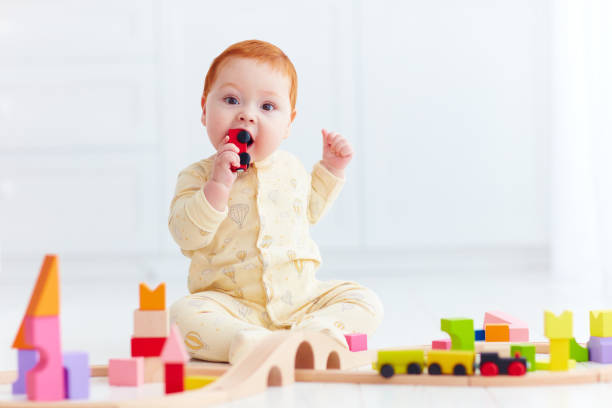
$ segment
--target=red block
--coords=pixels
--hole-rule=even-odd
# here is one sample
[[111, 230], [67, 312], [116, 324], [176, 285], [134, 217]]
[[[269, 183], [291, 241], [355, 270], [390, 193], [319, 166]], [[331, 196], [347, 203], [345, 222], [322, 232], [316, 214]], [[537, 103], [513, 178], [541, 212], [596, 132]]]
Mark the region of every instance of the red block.
[[132, 337], [131, 342], [131, 357], [156, 357], [160, 356], [162, 350], [167, 337], [154, 337], [150, 338], [138, 337]]
[[166, 394], [180, 392], [184, 392], [184, 364], [171, 363], [167, 363], [165, 366], [165, 390]]

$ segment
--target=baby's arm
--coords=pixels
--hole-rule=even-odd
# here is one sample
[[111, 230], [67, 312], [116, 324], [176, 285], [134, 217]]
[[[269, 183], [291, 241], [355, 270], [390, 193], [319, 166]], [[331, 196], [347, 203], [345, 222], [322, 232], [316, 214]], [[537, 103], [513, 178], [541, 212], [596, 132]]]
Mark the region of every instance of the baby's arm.
[[239, 164], [238, 149], [235, 145], [226, 142], [230, 139], [226, 138], [219, 147], [208, 180], [201, 174], [197, 173], [197, 166], [193, 166], [179, 174], [175, 196], [171, 204], [169, 220], [169, 229], [174, 239], [183, 250], [195, 250], [206, 246], [211, 242], [219, 226], [227, 216], [227, 204], [231, 188], [237, 176], [230, 170], [231, 165]]
[[328, 132], [322, 129], [323, 141], [323, 157], [321, 161], [314, 166], [311, 178], [311, 189], [308, 206], [308, 218], [311, 225], [317, 222], [336, 199], [344, 183], [344, 170], [352, 158], [353, 154], [353, 149], [349, 142], [339, 134], [334, 132]]

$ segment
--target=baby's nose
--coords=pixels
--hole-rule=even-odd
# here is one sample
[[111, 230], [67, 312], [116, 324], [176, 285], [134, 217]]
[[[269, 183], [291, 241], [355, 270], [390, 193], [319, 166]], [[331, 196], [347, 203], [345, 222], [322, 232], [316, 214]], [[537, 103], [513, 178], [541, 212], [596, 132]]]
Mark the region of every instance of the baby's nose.
[[255, 119], [254, 115], [250, 114], [247, 112], [243, 112], [239, 114], [239, 120], [242, 122], [255, 123]]

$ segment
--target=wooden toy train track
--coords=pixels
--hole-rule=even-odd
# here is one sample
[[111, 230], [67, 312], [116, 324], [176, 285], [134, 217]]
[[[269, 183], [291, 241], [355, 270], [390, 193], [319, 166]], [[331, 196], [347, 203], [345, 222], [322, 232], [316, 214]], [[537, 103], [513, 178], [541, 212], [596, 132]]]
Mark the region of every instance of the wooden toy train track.
[[[386, 379], [374, 370], [362, 371], [354, 368], [370, 365], [376, 358], [376, 351], [351, 352], [338, 346], [335, 341], [324, 335], [316, 333], [278, 332], [270, 336], [241, 362], [233, 366], [223, 364], [198, 362], [187, 364], [186, 375], [212, 375], [219, 376], [218, 380], [205, 388], [157, 397], [111, 401], [81, 401], [69, 400], [56, 402], [0, 401], [0, 408], [9, 407], [13, 408], [39, 406], [60, 408], [77, 407], [98, 407], [111, 408], [134, 407], [204, 407], [242, 398], [265, 391], [268, 386], [283, 386], [298, 382], [354, 383], [441, 386], [531, 386], [612, 382], [612, 366], [593, 363], [581, 363], [573, 370], [562, 372], [536, 371], [519, 377], [499, 376], [491, 377], [438, 375], [399, 375]], [[508, 350], [508, 343], [483, 343], [476, 343], [476, 352]], [[0, 384], [9, 384], [16, 379], [16, 372], [0, 372]], [[92, 366], [91, 377], [106, 377], [107, 366]], [[549, 343], [534, 343], [538, 354], [548, 354]]]

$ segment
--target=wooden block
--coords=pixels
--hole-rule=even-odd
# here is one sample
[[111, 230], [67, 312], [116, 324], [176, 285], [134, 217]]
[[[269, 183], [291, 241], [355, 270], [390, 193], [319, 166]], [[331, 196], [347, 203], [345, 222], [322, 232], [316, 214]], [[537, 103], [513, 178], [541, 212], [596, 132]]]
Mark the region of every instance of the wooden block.
[[60, 341], [59, 320], [59, 316], [26, 316], [25, 323], [25, 341], [37, 349], [39, 353], [39, 360], [36, 366], [26, 373], [26, 392], [28, 400], [35, 401], [54, 401], [63, 400], [65, 396], [64, 379]]
[[511, 356], [510, 351], [510, 343], [500, 342], [477, 342], [475, 346], [475, 350], [477, 353], [488, 352], [494, 352], [498, 353], [500, 357], [506, 357], [506, 358]]
[[354, 334], [345, 334], [346, 341], [349, 347], [349, 350], [354, 352], [367, 350], [367, 335], [363, 333], [356, 333]]
[[481, 329], [477, 329], [476, 331], [475, 329], [475, 341], [485, 341], [485, 331]]
[[584, 362], [589, 361], [589, 353], [588, 348], [582, 346], [576, 342], [575, 338], [570, 339], [570, 358], [578, 362]]
[[179, 364], [183, 364], [188, 361], [190, 358], [185, 348], [184, 342], [182, 337], [176, 324], [173, 324], [170, 335], [165, 342], [160, 356], [162, 361], [167, 364], [170, 363]]
[[501, 324], [496, 323], [494, 324], [487, 324], [485, 327], [485, 342], [509, 342], [510, 336], [509, 325], [505, 323]]
[[509, 331], [510, 329], [510, 342], [528, 342], [529, 340], [529, 329], [526, 327], [516, 327], [511, 325]]
[[160, 356], [163, 347], [166, 339], [165, 337], [153, 338], [136, 337], [132, 337], [131, 342], [131, 357], [156, 357]]
[[144, 383], [164, 383], [164, 365], [162, 361], [159, 357], [145, 357], [144, 362]]
[[166, 310], [144, 310], [136, 309], [134, 312], [134, 330], [133, 337], [167, 337], [169, 332], [168, 327], [168, 314]]
[[431, 349], [434, 350], [450, 350], [451, 346], [451, 340], [449, 339], [442, 339], [440, 340], [433, 340], [431, 345]]
[[122, 359], [110, 359], [108, 367], [108, 376], [109, 384], [113, 386], [141, 386], [144, 382], [144, 357], [132, 357], [134, 358]]
[[59, 282], [58, 259], [56, 255], [46, 255], [39, 273], [37, 281], [31, 295], [29, 303], [12, 346], [13, 348], [22, 349], [33, 349], [33, 347], [26, 342], [24, 332], [24, 324], [25, 316], [59, 316]]
[[608, 337], [599, 337], [591, 336], [588, 343], [587, 343], [589, 358], [590, 361], [606, 364], [612, 363], [612, 338]]
[[180, 392], [184, 391], [184, 363], [165, 363], [165, 377], [165, 393], [168, 394], [173, 393]]
[[561, 315], [557, 316], [549, 311], [545, 311], [544, 320], [544, 328], [545, 336], [549, 339], [569, 339], [573, 338], [573, 315], [571, 311], [564, 311]]
[[516, 352], [520, 353], [520, 356], [526, 358], [527, 362], [527, 371], [532, 372], [536, 370], [536, 363], [535, 359], [536, 353], [536, 349], [535, 345], [531, 344], [511, 344], [510, 355], [514, 356]]
[[569, 362], [570, 350], [569, 339], [550, 339], [550, 364], [549, 369], [552, 371], [567, 371], [569, 368]]
[[210, 384], [215, 381], [219, 377], [213, 376], [189, 376], [185, 377], [184, 390], [192, 390], [202, 388]]
[[46, 255], [37, 280], [27, 311], [27, 316], [59, 316], [59, 282], [58, 259], [57, 255]]
[[590, 311], [590, 336], [599, 337], [612, 337], [612, 310], [597, 310], [593, 311]]
[[473, 351], [475, 340], [473, 320], [465, 318], [445, 318], [441, 320], [441, 330], [447, 333], [451, 339], [451, 349], [456, 350]]
[[15, 395], [26, 394], [26, 373], [30, 370], [37, 364], [38, 360], [38, 352], [33, 349], [18, 349], [18, 377], [16, 381], [12, 384], [12, 394]]
[[148, 286], [144, 283], [140, 283], [139, 289], [140, 297], [140, 310], [165, 310], [165, 283], [162, 283], [157, 286], [155, 290], [151, 291]]
[[85, 399], [89, 398], [90, 382], [90, 371], [88, 354], [84, 352], [64, 352], [63, 357], [65, 392], [66, 398], [71, 399]]
[[505, 323], [510, 326], [523, 327], [529, 327], [526, 323], [515, 317], [503, 312], [499, 311], [490, 311], [485, 313], [484, 322], [483, 326], [486, 326], [487, 324], [500, 323]]

